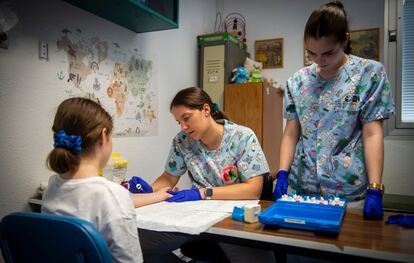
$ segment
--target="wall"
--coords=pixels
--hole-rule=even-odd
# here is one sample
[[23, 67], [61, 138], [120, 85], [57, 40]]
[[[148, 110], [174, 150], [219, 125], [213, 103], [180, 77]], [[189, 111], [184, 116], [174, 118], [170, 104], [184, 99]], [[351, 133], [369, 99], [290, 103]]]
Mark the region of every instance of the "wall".
[[[155, 60], [156, 82], [158, 93], [159, 127], [157, 136], [145, 137], [114, 138], [114, 151], [120, 151], [130, 162], [128, 168], [128, 175], [137, 174], [151, 182], [163, 172], [164, 164], [173, 136], [179, 131], [179, 127], [169, 112], [169, 103], [177, 91], [183, 88], [197, 84], [197, 52], [196, 35], [212, 32], [216, 8], [215, 1], [193, 0], [180, 0], [180, 13], [179, 29], [147, 33], [137, 34], [62, 1], [53, 0], [41, 1], [20, 1], [13, 3], [20, 22], [9, 32], [10, 49], [0, 49], [0, 121], [1, 125], [0, 142], [0, 218], [12, 211], [27, 209], [27, 201], [35, 192], [36, 187], [52, 174], [45, 166], [45, 159], [53, 144], [52, 139], [51, 126], [56, 106], [65, 98], [61, 83], [56, 78], [55, 63], [38, 59], [38, 40], [46, 40], [51, 46], [57, 41], [50, 36], [60, 33], [63, 28], [78, 28], [90, 36], [97, 36], [110, 42], [117, 42], [124, 46], [136, 48], [146, 57]], [[189, 180], [185, 177], [179, 182], [182, 187], [189, 187]], [[49, 53], [50, 58], [57, 54]]]
[[[317, 0], [297, 0], [288, 2], [280, 0], [264, 0], [258, 1], [236, 0], [196, 1], [180, 0], [180, 28], [174, 30], [137, 34], [61, 1], [54, 0], [40, 1], [28, 1], [18, 0], [16, 4], [16, 10], [20, 20], [19, 24], [9, 32], [10, 46], [8, 50], [0, 49], [0, 121], [1, 125], [0, 138], [0, 218], [12, 211], [27, 209], [27, 199], [32, 196], [40, 182], [46, 181], [52, 173], [45, 168], [44, 161], [52, 146], [52, 134], [50, 130], [54, 111], [59, 102], [64, 99], [51, 62], [38, 60], [38, 39], [51, 41], [48, 35], [65, 27], [80, 28], [89, 34], [135, 47], [156, 61], [159, 114], [159, 130], [157, 136], [148, 137], [114, 138], [114, 149], [123, 153], [129, 161], [129, 175], [138, 174], [149, 181], [154, 180], [163, 170], [164, 163], [172, 138], [179, 129], [169, 112], [168, 105], [173, 95], [180, 89], [197, 83], [197, 58], [196, 35], [213, 32], [215, 10], [221, 11], [223, 15], [233, 12], [240, 12], [246, 17], [249, 52], [253, 55], [254, 40], [284, 37], [284, 68], [264, 71], [265, 76], [274, 78], [282, 83], [295, 71], [303, 65], [303, 54], [302, 37], [304, 24], [311, 11], [325, 1]], [[414, 141], [392, 141], [385, 139], [385, 160], [384, 181], [388, 192], [412, 195], [413, 181], [409, 179], [412, 173], [409, 162], [414, 154]], [[383, 0], [348, 0], [343, 2], [348, 11], [352, 28], [383, 27]], [[182, 178], [182, 186], [188, 185], [188, 179]]]
[[[247, 45], [252, 58], [254, 58], [254, 44], [255, 40], [278, 38], [284, 38], [284, 55], [283, 68], [279, 69], [270, 69], [264, 70], [263, 75], [269, 78], [273, 78], [284, 85], [285, 82], [290, 75], [303, 66], [303, 33], [306, 22], [313, 9], [329, 1], [325, 0], [294, 0], [290, 1], [280, 0], [263, 0], [259, 1], [237, 0], [217, 0], [217, 8], [222, 14], [224, 19], [229, 13], [237, 12], [243, 15], [246, 19]], [[386, 192], [396, 194], [414, 195], [411, 189], [414, 189], [414, 180], [412, 180], [412, 169], [410, 165], [410, 161], [414, 155], [414, 141], [385, 138], [385, 156], [383, 182], [386, 186]], [[351, 30], [370, 28], [380, 28], [380, 57], [383, 62], [384, 56], [383, 49], [384, 27], [384, 0], [368, 0], [364, 1], [354, 0], [342, 0], [342, 1], [347, 12]]]
[[[303, 33], [306, 22], [312, 11], [319, 6], [328, 1], [324, 0], [294, 0], [287, 2], [283, 0], [263, 0], [259, 1], [237, 0], [217, 0], [218, 11], [222, 13], [224, 19], [229, 13], [236, 12], [242, 14], [246, 20], [247, 43], [249, 52], [254, 60], [254, 41], [259, 40], [277, 38], [283, 38], [284, 50], [283, 68], [277, 69], [270, 69], [264, 70], [263, 75], [270, 78], [273, 78], [284, 85], [285, 81], [297, 70], [303, 66]], [[359, 29], [379, 27], [381, 40], [383, 35], [384, 13], [384, 4], [383, 0], [369, 0], [365, 1], [351, 0], [342, 0], [348, 14], [350, 29]], [[370, 10], [370, 14], [368, 17], [365, 10]], [[383, 48], [381, 43], [381, 58]]]

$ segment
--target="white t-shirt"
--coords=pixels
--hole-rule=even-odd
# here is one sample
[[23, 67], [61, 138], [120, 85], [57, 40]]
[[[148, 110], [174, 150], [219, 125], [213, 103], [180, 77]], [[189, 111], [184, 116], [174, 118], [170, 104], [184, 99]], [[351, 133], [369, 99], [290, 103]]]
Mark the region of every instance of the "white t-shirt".
[[75, 179], [67, 180], [62, 178], [58, 175], [53, 175], [49, 180], [48, 186], [43, 195], [42, 208], [42, 213], [47, 213], [68, 216], [78, 217], [93, 223], [102, 234], [112, 254], [113, 262], [143, 262], [142, 253], [139, 241], [137, 224], [135, 211], [133, 203], [128, 191], [120, 185], [116, 184], [98, 176], [81, 179]]

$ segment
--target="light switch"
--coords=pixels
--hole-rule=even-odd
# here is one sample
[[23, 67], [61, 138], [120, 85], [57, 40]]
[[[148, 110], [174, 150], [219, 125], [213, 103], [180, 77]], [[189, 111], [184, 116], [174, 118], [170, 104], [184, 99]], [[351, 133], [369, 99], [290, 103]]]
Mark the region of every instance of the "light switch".
[[49, 60], [48, 59], [48, 43], [45, 41], [39, 40], [39, 59]]

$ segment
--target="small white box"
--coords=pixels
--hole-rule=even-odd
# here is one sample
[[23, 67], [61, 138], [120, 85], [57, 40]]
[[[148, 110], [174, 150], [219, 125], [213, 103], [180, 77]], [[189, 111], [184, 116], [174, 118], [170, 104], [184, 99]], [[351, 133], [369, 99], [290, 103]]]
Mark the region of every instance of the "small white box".
[[253, 223], [258, 222], [258, 216], [261, 211], [261, 206], [258, 204], [254, 204], [256, 205], [248, 205], [244, 206], [245, 213], [244, 217], [244, 221], [248, 223]]

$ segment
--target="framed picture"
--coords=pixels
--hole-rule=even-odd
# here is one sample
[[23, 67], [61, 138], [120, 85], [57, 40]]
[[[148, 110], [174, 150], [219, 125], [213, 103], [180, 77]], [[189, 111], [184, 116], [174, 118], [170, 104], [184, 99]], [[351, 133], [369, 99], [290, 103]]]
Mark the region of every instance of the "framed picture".
[[304, 48], [304, 66], [310, 66], [313, 62], [310, 60], [307, 50]]
[[261, 62], [263, 65], [263, 69], [279, 68], [283, 68], [283, 38], [260, 40], [255, 41], [255, 60]]
[[350, 38], [352, 50], [351, 54], [367, 59], [371, 59], [379, 61], [380, 46], [379, 45], [379, 28], [371, 28], [373, 29], [368, 29], [354, 30], [350, 32]]

